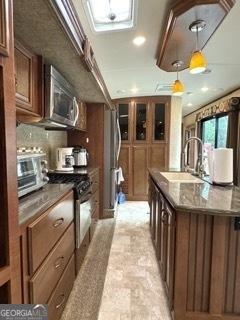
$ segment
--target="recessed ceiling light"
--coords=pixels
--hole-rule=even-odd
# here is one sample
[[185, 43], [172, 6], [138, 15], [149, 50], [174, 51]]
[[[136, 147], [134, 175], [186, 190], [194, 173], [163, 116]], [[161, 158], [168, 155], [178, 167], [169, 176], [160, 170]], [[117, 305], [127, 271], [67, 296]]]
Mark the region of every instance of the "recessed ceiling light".
[[136, 93], [140, 90], [137, 88], [132, 88], [131, 91], [132, 93]]
[[126, 93], [126, 90], [122, 89], [116, 91], [118, 92], [116, 93], [121, 94]]
[[209, 88], [205, 86], [201, 88], [201, 89], [202, 92], [206, 92], [210, 89]]
[[192, 107], [193, 105], [190, 101], [187, 105], [188, 107]]
[[204, 75], [212, 73], [212, 70], [208, 68], [201, 73], [203, 75]]
[[146, 39], [146, 38], [142, 36], [139, 36], [133, 39], [133, 41], [134, 45], [139, 46], [143, 45], [145, 43]]

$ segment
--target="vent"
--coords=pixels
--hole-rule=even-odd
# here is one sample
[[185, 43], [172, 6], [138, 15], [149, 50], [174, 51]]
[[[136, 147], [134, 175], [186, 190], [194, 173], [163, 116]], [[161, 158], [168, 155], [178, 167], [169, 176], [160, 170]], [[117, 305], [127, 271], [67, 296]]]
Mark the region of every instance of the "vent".
[[172, 90], [172, 84], [158, 84], [156, 87], [155, 92], [171, 92]]

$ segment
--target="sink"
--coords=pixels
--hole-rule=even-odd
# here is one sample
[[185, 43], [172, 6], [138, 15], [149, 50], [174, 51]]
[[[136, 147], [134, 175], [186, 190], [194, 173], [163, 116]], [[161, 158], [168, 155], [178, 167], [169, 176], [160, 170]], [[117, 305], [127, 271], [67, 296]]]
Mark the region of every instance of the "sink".
[[163, 177], [170, 182], [174, 182], [189, 183], [204, 183], [204, 181], [203, 181], [197, 177], [192, 175], [192, 174], [185, 172], [160, 172]]

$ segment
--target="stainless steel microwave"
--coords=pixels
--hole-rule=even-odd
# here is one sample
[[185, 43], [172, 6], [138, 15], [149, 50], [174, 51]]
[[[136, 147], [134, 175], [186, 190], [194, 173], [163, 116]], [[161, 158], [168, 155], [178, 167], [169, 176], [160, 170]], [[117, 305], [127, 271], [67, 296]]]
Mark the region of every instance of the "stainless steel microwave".
[[38, 124], [48, 127], [74, 127], [76, 124], [78, 118], [79, 112], [78, 104], [74, 93], [74, 89], [62, 75], [51, 65], [45, 65], [45, 98], [44, 115], [44, 119]]

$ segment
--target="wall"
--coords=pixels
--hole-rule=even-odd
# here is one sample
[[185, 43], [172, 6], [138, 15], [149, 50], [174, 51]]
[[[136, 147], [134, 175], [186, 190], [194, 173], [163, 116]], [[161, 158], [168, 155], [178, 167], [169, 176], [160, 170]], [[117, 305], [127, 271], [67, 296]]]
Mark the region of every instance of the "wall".
[[182, 120], [182, 98], [172, 96], [171, 101], [171, 108], [170, 129], [170, 140], [169, 149], [170, 147], [169, 154], [169, 169], [173, 169], [178, 170], [181, 168], [181, 152]]
[[240, 97], [240, 89], [239, 89], [215, 101], [214, 102], [207, 105], [188, 115], [183, 118], [183, 124], [184, 128], [191, 126], [196, 123], [195, 122], [196, 114], [201, 111], [202, 111], [207, 108], [211, 107], [213, 105], [220, 103], [222, 101], [227, 100], [233, 97]]
[[49, 169], [55, 169], [56, 157], [56, 149], [59, 147], [67, 147], [67, 132], [63, 131], [48, 131], [43, 128], [31, 125], [21, 124], [17, 128], [17, 147], [32, 147], [34, 146], [41, 147], [46, 154], [47, 154], [47, 158], [49, 163]]

